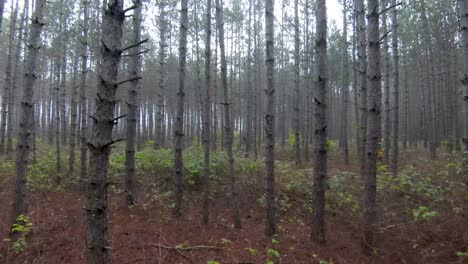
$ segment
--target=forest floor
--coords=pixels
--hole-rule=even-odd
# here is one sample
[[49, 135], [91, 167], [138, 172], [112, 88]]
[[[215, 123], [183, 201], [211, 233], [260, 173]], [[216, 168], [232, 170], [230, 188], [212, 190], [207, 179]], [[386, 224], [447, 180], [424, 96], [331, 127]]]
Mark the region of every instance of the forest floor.
[[[414, 221], [407, 217], [410, 208], [405, 207], [407, 197], [381, 199], [381, 211], [393, 208], [390, 219], [379, 219], [378, 248], [374, 257], [362, 254], [360, 247], [360, 213], [353, 213], [349, 210], [333, 208], [327, 210], [327, 242], [324, 246], [310, 242], [310, 216], [303, 214], [292, 197], [287, 210], [278, 213], [278, 234], [274, 239], [263, 236], [263, 223], [264, 209], [258, 199], [261, 193], [250, 192], [241, 195], [242, 229], [237, 231], [233, 226], [227, 201], [223, 195], [216, 195], [212, 200], [210, 225], [201, 225], [201, 206], [198, 193], [187, 194], [184, 216], [180, 219], [172, 216], [170, 208], [163, 202], [147, 202], [128, 209], [122, 194], [112, 193], [110, 197], [109, 235], [112, 263], [166, 263], [170, 264], [187, 263], [203, 264], [208, 263], [245, 263], [281, 263], [285, 264], [304, 263], [330, 264], [335, 263], [435, 263], [468, 263], [468, 258], [459, 255], [467, 252], [468, 230], [466, 202], [455, 214], [451, 208], [438, 208], [437, 217], [424, 221]], [[0, 189], [0, 257], [0, 263], [85, 263], [85, 195], [68, 191], [34, 191], [29, 196], [29, 217], [33, 225], [31, 232], [27, 234], [25, 248], [14, 253], [12, 242], [3, 239], [8, 237], [12, 197], [11, 187], [12, 181], [8, 180]], [[332, 160], [330, 164], [330, 175], [340, 171], [356, 172], [357, 168]], [[310, 166], [302, 165], [294, 169], [310, 171]], [[435, 169], [430, 165], [421, 165], [427, 169]]]

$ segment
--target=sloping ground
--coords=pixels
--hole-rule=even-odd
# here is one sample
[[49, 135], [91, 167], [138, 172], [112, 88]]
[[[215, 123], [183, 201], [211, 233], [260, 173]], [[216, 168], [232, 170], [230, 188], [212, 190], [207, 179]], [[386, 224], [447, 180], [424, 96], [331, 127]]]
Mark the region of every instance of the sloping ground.
[[[201, 224], [200, 209], [197, 205], [189, 207], [184, 218], [176, 220], [172, 218], [168, 209], [156, 206], [142, 206], [130, 209], [125, 207], [122, 199], [112, 196], [111, 201], [110, 232], [112, 263], [206, 263], [212, 259], [222, 263], [265, 263], [268, 258], [278, 263], [316, 263], [333, 260], [333, 263], [456, 263], [457, 259], [453, 253], [456, 247], [463, 249], [463, 241], [455, 241], [460, 234], [452, 234], [450, 230], [464, 230], [454, 226], [466, 224], [457, 219], [446, 225], [438, 225], [436, 234], [441, 234], [447, 241], [434, 258], [424, 258], [422, 254], [427, 254], [424, 245], [416, 247], [410, 246], [411, 238], [419, 235], [411, 232], [410, 225], [381, 228], [379, 256], [372, 259], [361, 254], [359, 246], [360, 234], [356, 220], [330, 212], [328, 219], [328, 243], [324, 246], [315, 245], [309, 241], [310, 226], [303, 220], [295, 218], [287, 213], [279, 218], [278, 244], [262, 236], [262, 208], [254, 203], [243, 202], [243, 229], [238, 231], [233, 228], [229, 220], [229, 211], [225, 210], [226, 200], [217, 200], [213, 208], [212, 223], [207, 226]], [[30, 195], [30, 217], [33, 224], [33, 230], [27, 239], [28, 244], [24, 252], [17, 254], [10, 249], [11, 244], [2, 240], [0, 250], [0, 263], [85, 263], [85, 239], [84, 196], [79, 194], [59, 193], [34, 194]], [[4, 192], [0, 194], [2, 217], [0, 223], [2, 239], [7, 236], [7, 222], [11, 201], [11, 194]], [[427, 236], [427, 244], [441, 239], [429, 232]], [[266, 254], [269, 248], [281, 254], [281, 262], [272, 253]]]

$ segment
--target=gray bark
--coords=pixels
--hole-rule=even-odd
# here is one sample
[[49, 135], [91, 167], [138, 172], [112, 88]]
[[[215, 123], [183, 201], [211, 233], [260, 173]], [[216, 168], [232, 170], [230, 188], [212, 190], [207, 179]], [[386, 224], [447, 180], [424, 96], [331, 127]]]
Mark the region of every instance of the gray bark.
[[91, 154], [90, 158], [91, 162], [88, 188], [87, 193], [86, 213], [87, 225], [87, 262], [91, 264], [105, 264], [110, 262], [109, 253], [107, 218], [108, 212], [107, 204], [108, 176], [107, 174], [111, 147], [114, 141], [112, 141], [112, 133], [115, 120], [114, 121], [115, 100], [117, 84], [118, 72], [122, 49], [121, 44], [123, 22], [125, 18], [125, 14], [123, 11], [123, 0], [110, 0], [104, 13], [102, 28], [101, 48], [102, 64], [100, 68], [96, 102], [96, 108], [93, 118], [92, 140], [89, 145]]
[[205, 85], [206, 89], [204, 105], [203, 132], [204, 160], [203, 190], [203, 223], [206, 224], [209, 222], [209, 178], [211, 173], [210, 170], [210, 154], [211, 140], [210, 136], [211, 124], [211, 95], [212, 91], [211, 74], [211, 6], [212, 0], [207, 0], [206, 22], [205, 33]]
[[265, 128], [265, 168], [266, 172], [265, 177], [266, 213], [265, 234], [268, 236], [273, 236], [276, 232], [276, 216], [275, 193], [275, 187], [274, 162], [275, 158], [274, 154], [275, 144], [275, 97], [274, 74], [275, 69], [274, 48], [274, 0], [265, 0], [265, 29], [266, 51], [266, 59], [265, 63], [266, 69], [266, 87], [265, 91], [266, 97]]
[[379, 18], [379, 0], [368, 0], [368, 41], [369, 45], [368, 50], [368, 66], [367, 70], [368, 78], [368, 102], [367, 106], [368, 118], [368, 125], [366, 147], [366, 172], [364, 180], [363, 232], [363, 239], [362, 243], [363, 249], [367, 254], [372, 254], [375, 248], [375, 236], [377, 228], [376, 193], [377, 154], [381, 137], [381, 99], [382, 95], [381, 86], [380, 57], [380, 41]]
[[26, 214], [27, 208], [26, 202], [27, 188], [27, 172], [31, 147], [31, 138], [33, 127], [33, 97], [35, 81], [37, 77], [35, 73], [36, 69], [36, 63], [41, 43], [41, 34], [44, 23], [43, 18], [43, 13], [46, 0], [37, 0], [34, 13], [31, 22], [30, 31], [24, 67], [24, 77], [23, 96], [21, 104], [21, 116], [19, 126], [19, 132], [16, 153], [16, 177], [14, 201], [13, 206], [15, 219], [17, 215]]
[[70, 113], [71, 117], [70, 138], [70, 143], [69, 162], [68, 177], [70, 178], [74, 173], [76, 154], [76, 145], [78, 140], [77, 135], [77, 120], [78, 114], [77, 110], [78, 102], [78, 87], [77, 83], [78, 65], [78, 58], [76, 57], [73, 61], [73, 67], [72, 88], [72, 92]]
[[177, 96], [176, 117], [174, 131], [174, 147], [175, 185], [175, 215], [180, 216], [182, 212], [183, 190], [183, 162], [182, 158], [184, 133], [184, 126], [183, 122], [184, 118], [185, 84], [186, 70], [187, 40], [188, 20], [188, 0], [181, 0], [181, 8], [179, 48], [179, 79]]
[[460, 3], [461, 30], [462, 32], [463, 54], [464, 65], [463, 72], [463, 79], [462, 79], [464, 91], [463, 103], [464, 111], [464, 120], [463, 127], [464, 131], [463, 138], [464, 147], [463, 160], [463, 168], [465, 185], [468, 190], [468, 5], [467, 0], [461, 0]]
[[299, 90], [300, 84], [300, 48], [299, 25], [299, 11], [298, 4], [299, 0], [295, 0], [294, 5], [295, 12], [294, 23], [294, 75], [295, 73], [294, 85], [295, 101], [293, 106], [294, 114], [294, 135], [295, 139], [294, 143], [295, 143], [294, 147], [295, 151], [295, 160], [296, 164], [301, 163], [300, 136], [300, 114], [301, 116], [300, 109], [300, 88]]
[[165, 96], [166, 78], [167, 80], [166, 71], [166, 63], [165, 65], [166, 49], [167, 44], [166, 41], [166, 34], [168, 22], [166, 20], [166, 9], [165, 11], [166, 1], [164, 0], [160, 0], [159, 4], [159, 11], [160, 13], [158, 21], [159, 25], [159, 54], [158, 52], [159, 60], [159, 90], [157, 94], [158, 105], [156, 115], [156, 131], [155, 148], [157, 149], [161, 148], [165, 146], [165, 134], [163, 122], [164, 118], [165, 100], [164, 94]]
[[349, 164], [349, 157], [348, 134], [348, 114], [349, 92], [349, 85], [348, 62], [348, 50], [347, 27], [347, 1], [343, 0], [343, 39], [342, 43], [343, 47], [342, 64], [342, 94], [343, 98], [342, 115], [343, 121], [342, 119], [342, 124], [341, 128], [342, 132], [342, 143], [344, 160], [345, 164]]
[[356, 0], [357, 24], [357, 40], [358, 44], [357, 49], [357, 53], [359, 69], [359, 81], [360, 103], [360, 107], [361, 113], [359, 126], [361, 139], [360, 140], [360, 171], [363, 178], [365, 173], [366, 151], [367, 120], [367, 58], [366, 49], [367, 45], [366, 30], [366, 26], [365, 17], [366, 19], [364, 0]]
[[325, 243], [326, 239], [325, 218], [325, 188], [327, 173], [327, 150], [326, 146], [328, 125], [326, 113], [328, 104], [327, 99], [327, 84], [328, 80], [327, 59], [327, 25], [326, 0], [317, 0], [316, 5], [316, 45], [315, 49], [316, 55], [316, 93], [314, 98], [315, 108], [314, 145], [313, 192], [313, 205], [312, 230], [311, 236], [312, 240], [318, 243]]
[[[399, 99], [399, 60], [398, 37], [398, 28], [397, 13], [397, 9], [395, 6], [392, 11], [392, 16], [391, 20], [392, 26], [392, 41], [393, 63], [393, 128], [393, 137], [392, 144], [393, 142], [392, 153], [391, 157], [390, 170], [393, 175], [397, 175], [398, 171], [399, 137]], [[396, 0], [392, 0], [391, 4], [394, 6], [396, 5]]]
[[82, 34], [81, 45], [81, 65], [80, 88], [80, 103], [80, 147], [80, 184], [82, 188], [87, 179], [87, 129], [88, 131], [87, 122], [87, 94], [86, 96], [88, 65], [88, 45], [89, 15], [88, 10], [89, 4], [88, 0], [82, 0], [83, 10]]
[[[126, 179], [125, 183], [127, 204], [130, 206], [135, 204], [135, 186], [135, 154], [136, 134], [136, 130], [138, 91], [140, 83], [139, 80], [141, 73], [141, 46], [138, 45], [132, 49], [131, 53], [136, 54], [132, 56], [130, 61], [129, 74], [129, 78], [134, 80], [130, 82], [130, 86], [128, 90], [127, 113], [127, 122], [126, 158], [125, 167], [126, 165]], [[134, 11], [132, 23], [133, 27], [133, 36], [132, 40], [134, 44], [141, 43], [142, 4], [141, 0], [133, 0], [133, 4], [135, 8]]]
[[225, 52], [224, 33], [224, 16], [222, 0], [216, 0], [216, 22], [219, 34], [219, 40], [221, 60], [221, 83], [223, 92], [224, 104], [224, 126], [226, 141], [226, 149], [228, 157], [228, 176], [230, 183], [230, 195], [233, 218], [235, 228], [241, 228], [241, 224], [239, 208], [238, 197], [236, 182], [236, 177], [234, 171], [233, 142], [233, 133], [231, 125], [230, 102], [227, 81], [227, 65]]

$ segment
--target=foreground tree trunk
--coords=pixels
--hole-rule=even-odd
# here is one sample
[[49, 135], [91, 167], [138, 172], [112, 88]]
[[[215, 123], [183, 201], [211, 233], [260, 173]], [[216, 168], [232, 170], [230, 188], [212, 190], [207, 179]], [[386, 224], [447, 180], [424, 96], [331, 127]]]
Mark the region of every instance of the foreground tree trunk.
[[299, 0], [295, 0], [294, 9], [295, 16], [294, 21], [294, 33], [295, 31], [294, 38], [294, 73], [295, 75], [294, 84], [295, 102], [293, 107], [294, 111], [294, 136], [295, 140], [294, 142], [295, 156], [295, 160], [296, 164], [301, 163], [300, 136], [300, 101], [300, 54], [299, 24], [299, 17], [298, 4]]
[[21, 104], [21, 116], [19, 126], [19, 133], [16, 154], [16, 179], [14, 200], [13, 207], [15, 218], [20, 215], [26, 213], [27, 208], [26, 203], [27, 185], [27, 171], [30, 151], [32, 148], [31, 143], [31, 138], [33, 127], [33, 101], [34, 85], [37, 77], [35, 73], [36, 67], [36, 62], [40, 47], [41, 32], [44, 24], [43, 15], [45, 0], [37, 0], [34, 13], [31, 22], [27, 52], [25, 58], [23, 96]]
[[343, 98], [342, 115], [343, 120], [342, 121], [342, 141], [344, 161], [347, 166], [349, 163], [349, 157], [348, 134], [348, 115], [349, 93], [349, 85], [348, 62], [348, 50], [347, 27], [347, 0], [343, 0], [343, 44], [342, 67], [342, 94]]
[[[132, 51], [133, 55], [130, 62], [130, 73], [128, 78], [132, 80], [128, 90], [127, 113], [127, 123], [126, 158], [126, 179], [125, 183], [127, 203], [130, 206], [135, 204], [135, 146], [136, 136], [137, 104], [138, 98], [139, 80], [141, 73], [141, 46], [137, 45]], [[142, 5], [141, 0], [133, 0], [134, 9], [133, 20], [133, 43], [136, 44], [141, 42], [141, 31], [142, 9]]]
[[70, 114], [71, 116], [70, 140], [69, 164], [68, 173], [68, 178], [71, 179], [71, 177], [74, 173], [76, 154], [76, 147], [77, 139], [76, 135], [77, 129], [77, 113], [78, 115], [77, 109], [78, 101], [77, 103], [78, 91], [78, 86], [76, 82], [77, 81], [78, 63], [78, 58], [74, 58], [73, 67], [72, 93]]
[[80, 188], [84, 188], [85, 183], [87, 179], [87, 129], [88, 131], [87, 122], [87, 98], [86, 94], [87, 76], [88, 71], [87, 67], [88, 55], [88, 37], [89, 17], [88, 8], [89, 4], [88, 0], [82, 0], [83, 8], [83, 19], [82, 30], [81, 51], [81, 63], [80, 94], [80, 137]]
[[266, 212], [265, 234], [268, 236], [273, 236], [276, 232], [276, 219], [275, 190], [274, 162], [275, 132], [275, 98], [274, 75], [274, 66], [275, 62], [274, 57], [274, 0], [265, 0], [265, 29], [266, 51], [266, 87], [265, 91], [266, 95], [265, 131], [265, 168], [266, 172], [265, 177]]
[[206, 91], [204, 105], [203, 131], [204, 161], [203, 189], [203, 223], [206, 224], [209, 222], [209, 177], [211, 173], [210, 170], [210, 154], [211, 140], [210, 136], [211, 118], [211, 85], [212, 87], [211, 78], [211, 6], [212, 2], [211, 0], [207, 0], [207, 7], [206, 20], [205, 35], [205, 81]]
[[121, 45], [122, 31], [122, 27], [125, 16], [123, 9], [123, 0], [110, 0], [104, 13], [101, 44], [102, 65], [100, 68], [96, 102], [96, 110], [93, 116], [93, 134], [92, 141], [89, 145], [91, 153], [91, 163], [86, 205], [87, 227], [87, 263], [94, 264], [104, 264], [109, 263], [109, 252], [107, 218], [108, 212], [107, 203], [108, 175], [107, 177], [109, 159], [111, 147], [114, 142], [112, 140], [112, 133], [115, 120], [114, 118], [115, 100], [119, 64], [121, 57], [122, 50]]
[[181, 0], [181, 9], [180, 28], [179, 35], [180, 33], [179, 45], [179, 80], [177, 96], [176, 117], [174, 131], [174, 147], [175, 185], [175, 215], [180, 216], [182, 212], [183, 188], [183, 162], [182, 158], [184, 133], [184, 125], [183, 127], [184, 113], [185, 87], [186, 64], [187, 46], [188, 16], [188, 0]]
[[229, 94], [227, 84], [227, 65], [225, 52], [224, 33], [224, 16], [222, 0], [216, 0], [216, 24], [218, 29], [221, 60], [221, 82], [224, 100], [224, 125], [226, 141], [226, 147], [228, 158], [228, 177], [230, 181], [230, 197], [234, 223], [235, 228], [241, 228], [241, 224], [239, 208], [237, 188], [236, 185], [236, 177], [234, 171], [234, 160], [232, 146], [233, 148], [233, 133], [231, 125], [230, 104]]
[[311, 236], [312, 240], [318, 243], [325, 243], [326, 239], [325, 222], [325, 185], [327, 174], [327, 150], [326, 146], [327, 136], [327, 119], [326, 115], [327, 107], [327, 84], [328, 80], [327, 65], [327, 25], [326, 0], [317, 0], [316, 5], [316, 48], [315, 46], [317, 68], [316, 81], [316, 92], [314, 100], [315, 104], [314, 147], [313, 192], [313, 205], [312, 232]]
[[463, 140], [464, 145], [463, 162], [463, 172], [465, 185], [468, 190], [468, 4], [468, 0], [461, 0], [460, 5], [461, 26], [463, 47], [463, 57], [464, 61], [463, 78], [462, 82], [464, 86], [464, 102], [463, 100], [464, 108], [464, 121], [463, 125], [464, 129]]
[[367, 60], [366, 51], [367, 43], [366, 32], [366, 28], [365, 17], [366, 19], [364, 0], [356, 0], [357, 24], [357, 43], [358, 41], [357, 51], [359, 74], [359, 81], [360, 103], [360, 107], [361, 113], [359, 126], [361, 139], [360, 140], [360, 158], [360, 172], [363, 177], [365, 173], [366, 153], [366, 146], [367, 124]]
[[[393, 143], [391, 159], [390, 166], [390, 170], [393, 175], [397, 175], [398, 171], [399, 139], [399, 113], [400, 115], [399, 106], [399, 59], [398, 36], [398, 30], [397, 11], [396, 7], [394, 7], [392, 11], [392, 16], [391, 20], [392, 26], [392, 40], [393, 62], [393, 112], [393, 138], [392, 143]], [[391, 5], [396, 6], [396, 0], [392, 0]]]
[[368, 104], [367, 108], [368, 116], [368, 124], [366, 154], [366, 173], [364, 179], [364, 204], [363, 239], [362, 244], [364, 251], [368, 254], [372, 254], [375, 248], [375, 237], [377, 220], [376, 203], [376, 186], [377, 152], [379, 151], [381, 135], [381, 99], [382, 95], [381, 86], [380, 57], [380, 42], [379, 19], [379, 0], [368, 0], [368, 40], [369, 45], [368, 54], [369, 58], [368, 65]]
[[156, 115], [156, 129], [155, 148], [158, 149], [164, 147], [165, 143], [164, 118], [165, 101], [164, 97], [166, 84], [166, 66], [165, 62], [166, 52], [166, 30], [167, 26], [165, 6], [166, 6], [166, 0], [160, 0], [159, 5], [159, 11], [160, 13], [158, 21], [159, 25], [159, 54], [158, 52], [159, 60], [159, 90], [157, 94], [158, 105]]

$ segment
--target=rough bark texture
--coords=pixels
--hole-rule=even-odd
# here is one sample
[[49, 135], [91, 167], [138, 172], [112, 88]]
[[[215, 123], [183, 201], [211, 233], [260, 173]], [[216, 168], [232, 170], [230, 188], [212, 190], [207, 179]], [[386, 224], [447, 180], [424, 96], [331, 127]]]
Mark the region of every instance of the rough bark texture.
[[188, 14], [188, 0], [181, 0], [181, 9], [180, 28], [179, 35], [180, 33], [179, 44], [179, 80], [177, 96], [176, 117], [174, 131], [174, 147], [175, 185], [175, 215], [181, 215], [182, 211], [183, 189], [183, 163], [182, 156], [183, 148], [184, 130], [183, 130], [185, 90], [186, 61], [187, 47]]
[[227, 64], [225, 52], [224, 33], [224, 16], [222, 0], [216, 0], [216, 23], [218, 30], [221, 61], [221, 83], [223, 92], [224, 104], [224, 126], [226, 141], [226, 149], [228, 157], [228, 176], [230, 183], [230, 195], [234, 226], [237, 228], [241, 228], [241, 224], [239, 208], [238, 197], [236, 182], [236, 177], [234, 171], [234, 160], [232, 146], [233, 148], [233, 133], [231, 125], [230, 102], [227, 81]]
[[462, 33], [463, 51], [464, 66], [463, 71], [463, 77], [464, 95], [463, 99], [464, 111], [464, 120], [463, 127], [464, 131], [463, 138], [464, 145], [463, 162], [464, 179], [467, 190], [468, 188], [468, 5], [467, 0], [461, 0], [460, 3], [461, 29]]
[[19, 126], [19, 131], [16, 155], [16, 176], [15, 191], [13, 207], [15, 217], [26, 213], [27, 209], [26, 200], [27, 191], [26, 187], [27, 181], [27, 171], [31, 147], [31, 136], [33, 128], [33, 99], [34, 85], [37, 77], [35, 73], [36, 67], [36, 62], [40, 47], [41, 32], [44, 24], [43, 17], [43, 13], [45, 4], [45, 0], [37, 0], [34, 13], [31, 21], [27, 52], [25, 58], [23, 96], [21, 104], [21, 116]]
[[[384, 113], [383, 117], [384, 119], [383, 123], [384, 125], [383, 132], [384, 158], [384, 164], [389, 165], [390, 157], [390, 153], [391, 143], [390, 139], [391, 133], [391, 121], [390, 114], [391, 116], [390, 103], [390, 67], [389, 44], [388, 35], [386, 35], [383, 40], [383, 44], [382, 59], [384, 63], [383, 68], [384, 73], [383, 77], [384, 95], [383, 93], [384, 101]], [[383, 34], [387, 34], [387, 12], [382, 12], [382, 30]], [[387, 6], [387, 0], [381, 0], [382, 10], [385, 10]]]
[[[399, 113], [400, 115], [399, 106], [399, 59], [398, 36], [398, 28], [397, 13], [397, 9], [395, 6], [392, 11], [391, 24], [392, 22], [392, 40], [393, 64], [393, 124], [392, 128], [393, 130], [392, 151], [390, 165], [390, 170], [393, 175], [397, 175], [398, 171], [399, 137]], [[391, 5], [394, 6], [396, 5], [396, 0], [392, 0]]]
[[78, 62], [78, 58], [75, 58], [73, 64], [73, 70], [72, 91], [71, 106], [70, 113], [71, 117], [70, 138], [69, 166], [68, 171], [68, 177], [70, 178], [74, 173], [75, 164], [76, 156], [76, 144], [78, 139], [77, 136], [77, 120], [78, 114], [77, 110], [78, 102], [78, 87], [77, 83]]
[[164, 120], [165, 99], [164, 97], [167, 77], [165, 60], [166, 54], [166, 30], [167, 26], [166, 17], [166, 10], [165, 12], [166, 0], [161, 0], [159, 3], [159, 11], [160, 13], [158, 21], [159, 25], [159, 54], [158, 52], [159, 60], [159, 84], [158, 82], [159, 89], [157, 95], [158, 105], [156, 115], [156, 131], [155, 148], [158, 149], [165, 146], [165, 133], [163, 124]]
[[203, 223], [207, 224], [209, 221], [209, 178], [211, 173], [210, 170], [210, 156], [211, 138], [210, 134], [211, 126], [211, 95], [212, 91], [211, 74], [211, 6], [212, 2], [211, 0], [207, 0], [206, 24], [205, 31], [205, 85], [206, 89], [204, 105], [203, 132], [204, 160], [203, 190]]
[[275, 181], [274, 168], [275, 126], [275, 98], [274, 75], [274, 66], [275, 62], [274, 55], [274, 0], [265, 0], [265, 29], [266, 51], [266, 87], [265, 91], [266, 95], [265, 130], [265, 187], [266, 203], [265, 234], [270, 237], [276, 233], [276, 217], [275, 194]]
[[359, 74], [360, 107], [361, 113], [359, 126], [361, 139], [360, 140], [360, 171], [363, 178], [365, 173], [366, 151], [367, 120], [367, 57], [366, 53], [367, 41], [366, 34], [365, 9], [364, 0], [356, 0], [357, 24], [357, 43], [358, 41], [357, 51]]
[[[135, 152], [136, 130], [138, 91], [140, 83], [139, 80], [141, 73], [141, 46], [138, 45], [131, 50], [133, 55], [130, 62], [129, 79], [132, 79], [128, 90], [127, 111], [127, 123], [126, 158], [126, 182], [125, 180], [127, 204], [131, 206], [135, 204]], [[142, 4], [140, 0], [133, 0], [133, 4], [135, 8], [134, 11], [132, 25], [133, 23], [133, 36], [132, 40], [134, 44], [140, 43], [141, 39]]]
[[123, 22], [125, 17], [123, 10], [123, 0], [110, 0], [104, 13], [102, 28], [101, 48], [102, 64], [100, 68], [96, 102], [95, 106], [96, 110], [92, 118], [93, 122], [93, 136], [90, 144], [91, 160], [90, 172], [88, 184], [86, 210], [87, 222], [87, 262], [91, 264], [105, 264], [110, 262], [109, 253], [107, 217], [108, 213], [107, 202], [108, 179], [107, 175], [110, 152], [113, 143], [112, 138], [112, 133], [114, 125], [115, 95], [116, 95], [118, 71], [122, 51], [121, 44]]
[[349, 92], [349, 85], [348, 62], [348, 50], [347, 27], [347, 0], [343, 0], [343, 39], [342, 43], [343, 47], [342, 66], [342, 97], [343, 101], [342, 112], [342, 124], [341, 128], [342, 132], [342, 143], [343, 153], [345, 164], [349, 164], [349, 157], [348, 134], [348, 114]]
[[375, 239], [377, 219], [376, 204], [376, 185], [377, 153], [380, 147], [381, 131], [381, 99], [382, 95], [381, 86], [380, 57], [380, 42], [379, 19], [379, 0], [368, 0], [368, 39], [369, 43], [368, 54], [369, 58], [368, 65], [368, 103], [367, 107], [368, 115], [368, 124], [366, 154], [366, 173], [364, 179], [364, 186], [363, 237], [362, 245], [365, 252], [369, 254], [373, 253], [375, 246]]
[[318, 243], [323, 243], [326, 241], [325, 220], [325, 186], [327, 174], [327, 150], [326, 146], [327, 136], [327, 119], [326, 115], [327, 107], [327, 84], [328, 80], [327, 63], [327, 25], [326, 0], [317, 0], [316, 5], [316, 45], [315, 49], [316, 55], [316, 93], [314, 99], [315, 108], [314, 145], [313, 191], [313, 207], [312, 228], [311, 239]]
[[87, 75], [88, 71], [87, 67], [88, 53], [88, 38], [89, 16], [88, 10], [89, 4], [88, 0], [82, 0], [83, 8], [83, 20], [82, 27], [81, 52], [81, 62], [80, 93], [80, 136], [80, 182], [81, 188], [83, 188], [87, 179], [87, 129], [88, 131], [87, 122], [87, 97], [86, 93], [87, 81]]
[[300, 136], [300, 88], [299, 90], [300, 84], [300, 48], [299, 25], [299, 0], [295, 0], [294, 9], [295, 9], [294, 28], [294, 73], [295, 75], [294, 84], [295, 102], [293, 106], [294, 114], [294, 133], [295, 143], [294, 147], [295, 151], [295, 160], [296, 164], [301, 163]]

